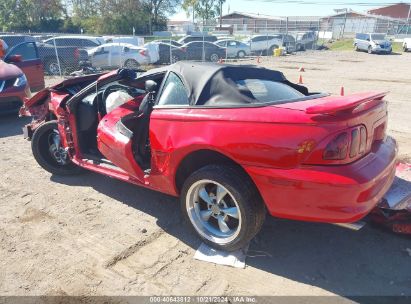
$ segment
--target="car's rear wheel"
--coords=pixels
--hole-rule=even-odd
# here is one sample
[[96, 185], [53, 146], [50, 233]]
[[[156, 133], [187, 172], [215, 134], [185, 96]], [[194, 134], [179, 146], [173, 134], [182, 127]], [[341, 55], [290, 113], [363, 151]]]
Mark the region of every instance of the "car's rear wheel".
[[246, 55], [245, 51], [240, 51], [237, 53], [237, 57], [240, 58], [244, 58]]
[[136, 60], [132, 59], [129, 59], [125, 61], [124, 67], [130, 69], [138, 69], [140, 65]]
[[213, 62], [218, 62], [220, 58], [218, 54], [214, 53], [210, 55], [210, 61]]
[[184, 183], [181, 195], [181, 205], [183, 213], [188, 221], [203, 241], [215, 248], [223, 250], [232, 251], [244, 248], [249, 242], [259, 231], [264, 221], [265, 215], [265, 208], [260, 196], [255, 187], [248, 177], [240, 171], [231, 167], [215, 165], [210, 165], [198, 170], [191, 175]]
[[278, 46], [276, 45], [272, 45], [269, 49], [268, 57], [269, 56], [275, 55], [274, 54], [274, 50], [278, 48]]
[[[58, 61], [55, 59], [49, 59], [44, 63], [44, 67], [46, 71], [49, 75], [60, 75], [60, 69]], [[61, 69], [62, 69], [61, 73], [64, 74], [63, 71], [62, 67]]]
[[32, 137], [31, 144], [33, 156], [41, 167], [52, 174], [61, 175], [72, 175], [81, 173], [83, 169], [72, 163], [67, 152], [61, 144], [60, 133], [59, 135], [58, 126], [56, 121], [49, 121], [37, 128]]
[[175, 63], [181, 60], [179, 56], [178, 55], [174, 55], [174, 53], [171, 58], [171, 63]]
[[407, 52], [408, 49], [407, 44], [404, 44], [403, 49], [404, 52]]

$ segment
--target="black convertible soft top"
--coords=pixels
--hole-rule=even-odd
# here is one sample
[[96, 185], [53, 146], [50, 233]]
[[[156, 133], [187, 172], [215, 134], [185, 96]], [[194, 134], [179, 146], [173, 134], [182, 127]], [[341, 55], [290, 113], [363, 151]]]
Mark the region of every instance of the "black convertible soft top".
[[251, 65], [234, 65], [198, 62], [181, 61], [171, 65], [161, 68], [153, 69], [140, 75], [138, 78], [148, 78], [156, 74], [161, 74], [169, 72], [173, 72], [178, 75], [186, 87], [189, 99], [191, 105], [207, 105], [211, 106], [228, 105], [243, 105], [256, 103], [256, 100], [248, 96], [239, 90], [235, 82], [239, 80], [248, 79], [264, 79], [283, 83], [288, 85], [307, 96], [309, 94], [306, 87], [289, 82], [281, 72]]

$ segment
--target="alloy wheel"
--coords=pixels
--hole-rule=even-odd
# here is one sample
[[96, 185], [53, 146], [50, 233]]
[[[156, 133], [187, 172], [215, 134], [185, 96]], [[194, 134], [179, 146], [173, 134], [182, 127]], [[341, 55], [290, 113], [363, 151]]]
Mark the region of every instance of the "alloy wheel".
[[186, 196], [186, 205], [187, 213], [191, 222], [198, 233], [206, 239], [217, 244], [227, 244], [234, 240], [240, 233], [242, 222], [241, 212], [238, 204], [236, 200], [229, 190], [222, 185], [212, 180], [200, 180], [193, 184], [189, 189]]
[[58, 130], [52, 130], [48, 137], [49, 148], [49, 152], [54, 160], [55, 160], [58, 164], [63, 166], [69, 163], [67, 152], [61, 145], [61, 139]]
[[217, 62], [219, 59], [219, 58], [218, 54], [213, 54], [210, 56], [210, 60], [213, 62]]

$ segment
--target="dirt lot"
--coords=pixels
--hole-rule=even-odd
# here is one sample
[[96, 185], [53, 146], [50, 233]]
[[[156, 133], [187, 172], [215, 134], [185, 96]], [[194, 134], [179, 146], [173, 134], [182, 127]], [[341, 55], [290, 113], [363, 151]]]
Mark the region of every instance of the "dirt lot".
[[[0, 295], [258, 295], [411, 295], [411, 238], [400, 237], [371, 227], [355, 232], [330, 225], [288, 221], [269, 218], [258, 237], [251, 243], [246, 269], [237, 269], [200, 262], [192, 258], [200, 243], [182, 222], [176, 199], [92, 173], [77, 177], [64, 177], [52, 176], [39, 167], [31, 155], [30, 144], [22, 138], [21, 127], [27, 120], [10, 117], [0, 119], [0, 269]], [[298, 67], [305, 66], [304, 81], [310, 88], [337, 94], [343, 84], [347, 93], [368, 90], [389, 90], [390, 132], [400, 143], [400, 154], [403, 159], [411, 160], [411, 109], [408, 104], [411, 96], [411, 54], [382, 56], [350, 52], [308, 53], [263, 61], [264, 65], [281, 69], [292, 82], [298, 79]]]

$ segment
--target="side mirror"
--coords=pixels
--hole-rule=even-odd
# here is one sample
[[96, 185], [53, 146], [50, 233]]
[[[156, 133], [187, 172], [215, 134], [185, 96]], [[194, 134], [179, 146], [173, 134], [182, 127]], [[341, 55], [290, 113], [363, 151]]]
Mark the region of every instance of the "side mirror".
[[17, 63], [22, 62], [22, 56], [20, 55], [13, 55], [9, 57], [7, 61], [13, 63]]
[[157, 87], [157, 83], [155, 81], [151, 80], [147, 80], [145, 83], [145, 88], [146, 92], [150, 93], [154, 93], [156, 91]]

